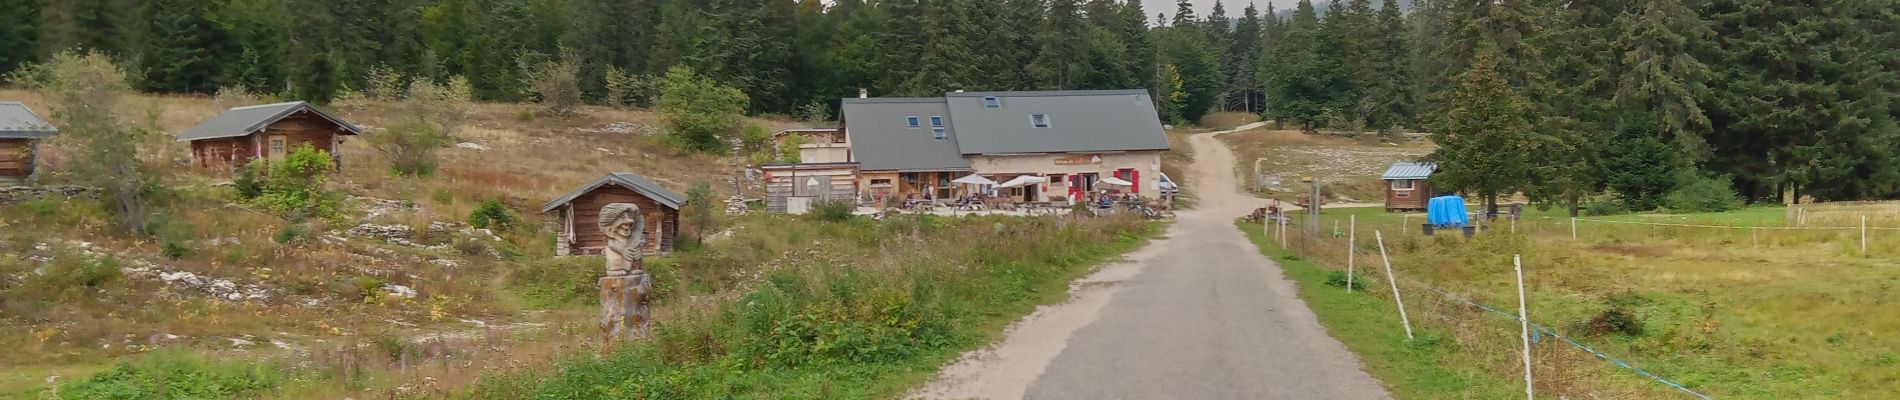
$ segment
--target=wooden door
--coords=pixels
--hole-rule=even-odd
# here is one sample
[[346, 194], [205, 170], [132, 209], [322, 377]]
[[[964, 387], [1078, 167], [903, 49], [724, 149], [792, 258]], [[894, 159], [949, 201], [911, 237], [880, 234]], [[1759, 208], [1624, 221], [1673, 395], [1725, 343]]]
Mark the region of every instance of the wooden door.
[[274, 159], [283, 159], [287, 151], [287, 136], [283, 135], [271, 135], [268, 140], [269, 158]]

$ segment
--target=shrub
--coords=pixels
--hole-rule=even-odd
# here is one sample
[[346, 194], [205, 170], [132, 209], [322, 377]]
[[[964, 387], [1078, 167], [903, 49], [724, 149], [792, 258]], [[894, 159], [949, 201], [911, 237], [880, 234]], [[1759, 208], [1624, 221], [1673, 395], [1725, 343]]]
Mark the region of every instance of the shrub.
[[516, 219], [503, 203], [497, 200], [484, 200], [469, 216], [467, 222], [471, 227], [481, 228], [506, 229], [512, 227]]
[[[1348, 284], [1347, 275], [1346, 271], [1329, 271], [1326, 282], [1327, 285], [1341, 288], [1345, 288]], [[1354, 273], [1351, 282], [1351, 290], [1363, 291], [1365, 288], [1365, 275]]]
[[578, 79], [579, 57], [573, 51], [564, 49], [558, 59], [532, 63], [522, 62], [522, 68], [525, 73], [526, 91], [540, 103], [549, 116], [564, 118], [574, 115], [582, 100]]
[[836, 200], [827, 200], [813, 203], [810, 210], [809, 216], [820, 221], [839, 222], [848, 220], [853, 217], [855, 209], [855, 205], [848, 201]]
[[62, 252], [54, 257], [55, 261], [49, 264], [38, 273], [29, 274], [26, 279], [26, 286], [37, 293], [47, 294], [53, 297], [63, 298], [62, 294], [74, 289], [84, 289], [79, 292], [90, 292], [122, 278], [121, 265], [117, 257], [109, 256], [91, 257], [69, 252]]
[[490, 249], [488, 245], [479, 239], [468, 238], [464, 238], [456, 242], [455, 247], [459, 253], [469, 256], [487, 255]]
[[1606, 308], [1583, 323], [1582, 331], [1595, 335], [1620, 334], [1631, 336], [1641, 336], [1645, 331], [1644, 324], [1632, 309], [1647, 303], [1648, 299], [1634, 292], [1622, 292], [1607, 296], [1604, 300]]
[[1610, 201], [1594, 201], [1584, 204], [1583, 209], [1584, 213], [1589, 216], [1601, 216], [1621, 214], [1627, 212], [1618, 202]]
[[711, 183], [702, 181], [696, 184], [687, 191], [688, 201], [688, 207], [683, 211], [687, 224], [691, 227], [692, 239], [703, 239], [704, 235], [717, 229], [719, 215], [724, 209], [715, 204]]
[[716, 153], [722, 152], [726, 146], [726, 140], [742, 121], [741, 117], [749, 100], [745, 93], [736, 88], [723, 85], [708, 77], [696, 73], [689, 66], [674, 66], [664, 75], [658, 107], [674, 145], [685, 151]]
[[536, 118], [536, 114], [531, 110], [522, 110], [515, 113], [514, 117], [516, 121], [521, 122], [531, 122]]
[[447, 137], [431, 122], [418, 118], [404, 118], [382, 132], [369, 135], [366, 139], [375, 149], [391, 161], [391, 172], [400, 176], [431, 176], [437, 167], [436, 151], [447, 146]]
[[1679, 179], [1680, 184], [1676, 189], [1664, 195], [1662, 203], [1673, 212], [1718, 212], [1731, 210], [1741, 207], [1743, 202], [1730, 183], [1732, 179], [1726, 175], [1712, 176], [1690, 173]]
[[294, 217], [327, 216], [335, 211], [341, 195], [326, 190], [327, 174], [334, 170], [333, 160], [327, 152], [315, 148], [306, 143], [299, 146], [282, 160], [272, 163], [262, 193], [254, 200], [268, 209]]
[[453, 194], [445, 188], [436, 188], [431, 193], [431, 199], [438, 204], [446, 205], [455, 203]]
[[243, 167], [239, 168], [233, 182], [235, 188], [240, 199], [247, 200], [253, 199], [262, 195], [264, 188], [264, 184], [261, 171], [263, 163], [247, 163]]
[[302, 224], [292, 224], [282, 227], [273, 237], [274, 241], [280, 244], [287, 245], [292, 244], [300, 240], [306, 236], [307, 230]]

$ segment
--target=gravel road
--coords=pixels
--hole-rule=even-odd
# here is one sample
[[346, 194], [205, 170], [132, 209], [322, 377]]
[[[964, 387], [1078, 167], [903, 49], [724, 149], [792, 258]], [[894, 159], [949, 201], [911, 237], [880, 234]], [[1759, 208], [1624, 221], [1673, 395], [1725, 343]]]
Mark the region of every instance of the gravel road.
[[1264, 201], [1239, 194], [1232, 153], [1214, 137], [1217, 132], [1190, 137], [1195, 154], [1190, 183], [1199, 201], [1196, 209], [1184, 211], [1165, 237], [1072, 285], [1069, 302], [1044, 307], [1013, 326], [1005, 339], [993, 347], [968, 354], [942, 371], [930, 384], [911, 393], [913, 399], [1389, 399], [1378, 382], [1361, 370], [1355, 356], [1327, 334], [1276, 265], [1259, 253], [1231, 223]]

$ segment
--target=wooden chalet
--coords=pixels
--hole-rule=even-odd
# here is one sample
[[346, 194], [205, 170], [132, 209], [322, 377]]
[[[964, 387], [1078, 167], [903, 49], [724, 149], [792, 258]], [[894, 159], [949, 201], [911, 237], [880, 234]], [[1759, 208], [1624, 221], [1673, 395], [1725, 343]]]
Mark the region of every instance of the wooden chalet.
[[1435, 164], [1425, 163], [1400, 162], [1392, 164], [1381, 177], [1386, 183], [1386, 198], [1385, 207], [1388, 212], [1401, 211], [1424, 211], [1431, 195], [1428, 180], [1436, 168]]
[[308, 144], [331, 155], [341, 169], [341, 159], [337, 154], [342, 135], [360, 135], [362, 130], [306, 102], [299, 101], [233, 108], [178, 135], [177, 140], [191, 143], [193, 166], [219, 171], [230, 172], [256, 159], [278, 159], [302, 145]]
[[57, 134], [57, 129], [35, 114], [23, 104], [18, 102], [0, 102], [0, 186], [8, 186], [28, 184], [32, 181], [36, 174], [37, 157], [36, 152], [39, 141], [49, 138]]
[[672, 251], [677, 237], [681, 210], [688, 200], [685, 196], [667, 189], [643, 177], [634, 174], [621, 172], [611, 174], [583, 186], [575, 191], [544, 204], [542, 213], [560, 212], [559, 232], [556, 245], [557, 256], [599, 254], [608, 242], [598, 226], [599, 213], [606, 205], [614, 203], [632, 203], [638, 206], [646, 218], [645, 251], [649, 254], [662, 254]]

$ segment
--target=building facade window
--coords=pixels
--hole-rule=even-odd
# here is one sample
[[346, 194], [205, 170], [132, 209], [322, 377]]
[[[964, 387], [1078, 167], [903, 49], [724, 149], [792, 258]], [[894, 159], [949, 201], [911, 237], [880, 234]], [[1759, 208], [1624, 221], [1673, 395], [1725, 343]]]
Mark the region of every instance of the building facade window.
[[1036, 128], [1050, 128], [1050, 118], [1045, 114], [1032, 114], [1032, 125]]
[[919, 128], [921, 124], [920, 123], [920, 118], [917, 116], [907, 116], [906, 119], [907, 126], [910, 128]]
[[1395, 190], [1406, 191], [1413, 190], [1415, 187], [1415, 180], [1393, 180], [1391, 184], [1391, 189]]
[[931, 126], [936, 127], [944, 127], [943, 116], [931, 116], [930, 119]]
[[1000, 108], [1000, 99], [994, 96], [984, 97], [984, 103], [986, 108], [995, 109]]

